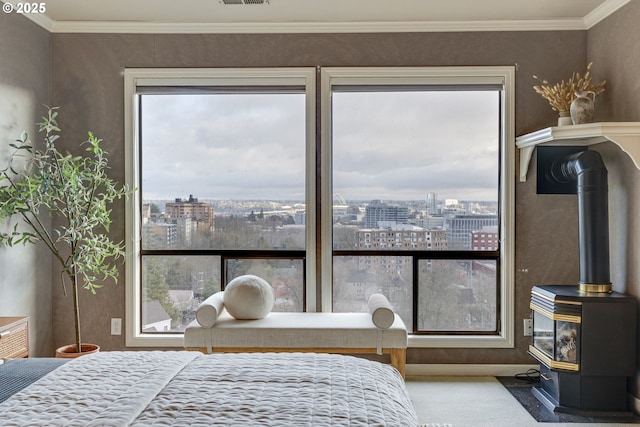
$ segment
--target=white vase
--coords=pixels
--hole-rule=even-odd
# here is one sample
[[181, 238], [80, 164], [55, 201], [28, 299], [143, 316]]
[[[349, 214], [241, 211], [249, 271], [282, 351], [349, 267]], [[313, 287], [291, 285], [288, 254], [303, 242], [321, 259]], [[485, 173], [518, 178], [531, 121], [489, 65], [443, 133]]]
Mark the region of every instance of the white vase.
[[570, 114], [570, 112], [566, 111], [560, 111], [559, 114], [558, 122], [558, 126], [563, 126], [570, 125], [572, 124], [572, 120]]
[[595, 107], [595, 92], [591, 91], [576, 91], [576, 99], [573, 100], [570, 107], [570, 112], [572, 123], [577, 124], [589, 123], [593, 122]]

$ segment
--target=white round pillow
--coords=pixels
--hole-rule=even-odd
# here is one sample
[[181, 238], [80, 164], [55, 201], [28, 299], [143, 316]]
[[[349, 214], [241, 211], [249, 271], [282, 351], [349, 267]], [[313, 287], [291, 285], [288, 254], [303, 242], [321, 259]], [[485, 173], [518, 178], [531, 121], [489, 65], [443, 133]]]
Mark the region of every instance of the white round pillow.
[[236, 278], [229, 282], [224, 290], [224, 305], [229, 314], [237, 319], [244, 320], [252, 320], [264, 318], [272, 310], [275, 300], [272, 287], [266, 280], [254, 275], [244, 275]]

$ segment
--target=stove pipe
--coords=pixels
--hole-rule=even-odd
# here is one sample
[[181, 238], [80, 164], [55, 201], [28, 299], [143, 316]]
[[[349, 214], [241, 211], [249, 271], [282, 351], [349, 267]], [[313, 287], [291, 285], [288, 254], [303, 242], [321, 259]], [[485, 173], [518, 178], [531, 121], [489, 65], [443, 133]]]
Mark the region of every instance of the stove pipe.
[[609, 259], [608, 204], [608, 191], [607, 170], [599, 153], [588, 150], [566, 156], [552, 165], [552, 175], [559, 181], [577, 181], [579, 231], [579, 251], [580, 289], [589, 292], [611, 292], [612, 288], [610, 280]]

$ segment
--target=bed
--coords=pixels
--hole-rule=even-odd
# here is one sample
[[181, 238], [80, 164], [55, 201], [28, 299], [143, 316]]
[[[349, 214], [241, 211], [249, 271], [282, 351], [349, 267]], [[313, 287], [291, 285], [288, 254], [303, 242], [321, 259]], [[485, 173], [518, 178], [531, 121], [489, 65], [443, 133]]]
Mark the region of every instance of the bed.
[[[103, 352], [68, 361], [57, 367], [0, 404], [0, 426], [313, 426], [418, 426], [417, 419], [402, 378], [396, 369], [382, 363], [346, 355], [306, 353], [223, 353], [206, 355], [196, 352], [128, 351], [122, 352]], [[10, 369], [10, 362], [0, 369]]]

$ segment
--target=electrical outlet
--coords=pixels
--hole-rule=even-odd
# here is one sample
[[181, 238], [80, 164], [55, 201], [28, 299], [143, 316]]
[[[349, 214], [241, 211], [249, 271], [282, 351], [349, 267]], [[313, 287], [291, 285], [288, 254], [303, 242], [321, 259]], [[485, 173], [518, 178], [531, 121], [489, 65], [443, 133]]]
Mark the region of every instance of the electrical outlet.
[[121, 335], [122, 323], [122, 319], [120, 318], [112, 318], [111, 321], [111, 335]]
[[523, 319], [524, 336], [532, 336], [533, 332], [533, 319]]

